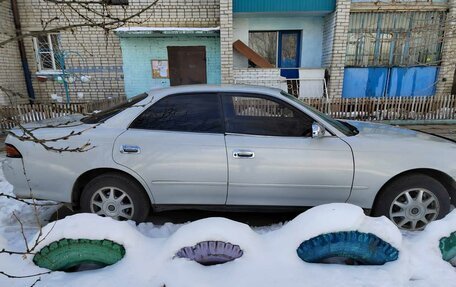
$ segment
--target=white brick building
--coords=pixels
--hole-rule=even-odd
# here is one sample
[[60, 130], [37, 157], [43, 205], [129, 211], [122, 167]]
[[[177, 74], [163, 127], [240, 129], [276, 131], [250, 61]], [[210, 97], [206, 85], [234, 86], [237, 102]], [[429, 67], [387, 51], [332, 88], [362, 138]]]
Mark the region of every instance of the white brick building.
[[[85, 101], [133, 94], [143, 90], [181, 83], [236, 83], [259, 84], [280, 87], [301, 96], [323, 96], [325, 82], [330, 97], [391, 96], [407, 96], [449, 94], [452, 90], [456, 56], [451, 55], [456, 45], [454, 38], [447, 35], [454, 32], [440, 24], [454, 22], [456, 0], [412, 1], [393, 1], [377, 2], [361, 0], [302, 0], [298, 1], [246, 0], [159, 0], [156, 5], [128, 24], [129, 28], [106, 34], [99, 28], [82, 27], [23, 39], [27, 61], [21, 60], [19, 45], [15, 40], [1, 47], [0, 86], [43, 101], [66, 98], [65, 82], [71, 101]], [[64, 7], [64, 15], [55, 4], [41, 0], [8, 0], [0, 2], [0, 42], [16, 35], [12, 3], [16, 3], [22, 34], [43, 30], [43, 24], [48, 22], [46, 30], [81, 22], [80, 10], [96, 21], [101, 19], [79, 8]], [[133, 14], [150, 5], [150, 0], [128, 0], [128, 6], [108, 6], [111, 14], [116, 17]], [[241, 53], [233, 49], [233, 43], [239, 40], [269, 62], [269, 68], [259, 68]], [[426, 35], [419, 34], [421, 19], [431, 19], [436, 23]], [[388, 26], [386, 21], [405, 18], [412, 31], [400, 26]], [[186, 66], [198, 66], [199, 74], [179, 68]], [[7, 104], [11, 101], [0, 90], [0, 104]], [[362, 24], [361, 18], [375, 21], [375, 28]], [[430, 34], [443, 35], [433, 44]], [[24, 66], [28, 66], [30, 73], [24, 72]], [[28, 101], [25, 97], [13, 101]], [[192, 58], [195, 62], [189, 63], [187, 58]], [[62, 78], [62, 66], [66, 74]], [[425, 86], [432, 81], [431, 87]]]

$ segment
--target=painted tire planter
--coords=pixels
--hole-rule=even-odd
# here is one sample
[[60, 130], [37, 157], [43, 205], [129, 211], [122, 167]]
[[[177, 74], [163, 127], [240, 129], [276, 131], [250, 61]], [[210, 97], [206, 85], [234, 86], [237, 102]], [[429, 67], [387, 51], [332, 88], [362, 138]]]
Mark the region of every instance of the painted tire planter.
[[439, 247], [442, 254], [442, 258], [446, 261], [447, 261], [455, 267], [456, 267], [456, 231], [455, 231], [448, 237], [441, 238], [440, 241]]
[[197, 262], [203, 265], [207, 266], [226, 263], [234, 260], [241, 257], [243, 254], [243, 252], [239, 246], [233, 244], [220, 241], [203, 241], [191, 247], [185, 247], [181, 249], [176, 253], [176, 257], [181, 258], [186, 258]]
[[335, 259], [344, 258], [346, 263], [365, 265], [382, 265], [387, 262], [397, 260], [399, 251], [395, 248], [375, 235], [370, 233], [363, 233], [356, 231], [348, 231], [346, 232], [339, 232], [323, 234], [312, 238], [301, 243], [297, 250], [298, 256], [304, 261], [310, 263], [334, 263]]
[[69, 239], [61, 239], [61, 240], [53, 242], [43, 248], [34, 256], [33, 261], [37, 266], [54, 271], [68, 271], [75, 267], [86, 264], [102, 267], [108, 266], [114, 264], [122, 259], [125, 254], [125, 248], [121, 245], [109, 240]]

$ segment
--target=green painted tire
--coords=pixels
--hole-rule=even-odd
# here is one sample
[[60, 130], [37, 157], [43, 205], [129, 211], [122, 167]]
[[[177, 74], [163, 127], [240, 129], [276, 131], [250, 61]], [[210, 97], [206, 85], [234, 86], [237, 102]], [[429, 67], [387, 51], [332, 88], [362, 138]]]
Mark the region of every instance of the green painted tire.
[[442, 258], [446, 261], [451, 262], [449, 263], [456, 267], [456, 231], [455, 231], [448, 237], [444, 237], [440, 239], [440, 245], [439, 243], [440, 250], [442, 254]]
[[69, 239], [61, 239], [61, 240], [53, 242], [43, 248], [34, 256], [33, 261], [37, 266], [54, 271], [66, 271], [73, 267], [83, 264], [94, 264], [103, 267], [114, 264], [123, 258], [125, 254], [125, 248], [121, 245], [109, 240]]

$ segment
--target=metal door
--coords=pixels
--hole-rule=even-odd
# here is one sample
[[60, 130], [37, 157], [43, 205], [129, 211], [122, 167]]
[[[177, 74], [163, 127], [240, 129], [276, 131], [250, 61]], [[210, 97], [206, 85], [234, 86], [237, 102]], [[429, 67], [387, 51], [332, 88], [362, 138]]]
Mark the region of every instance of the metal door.
[[281, 75], [287, 78], [298, 79], [299, 77], [299, 69], [289, 69], [292, 68], [296, 68], [300, 67], [300, 51], [301, 31], [279, 31], [279, 37], [278, 46], [279, 50], [278, 65], [281, 69]]
[[206, 51], [204, 46], [167, 46], [168, 54], [169, 71], [170, 81], [170, 85], [173, 86], [195, 84], [207, 84], [206, 63]]

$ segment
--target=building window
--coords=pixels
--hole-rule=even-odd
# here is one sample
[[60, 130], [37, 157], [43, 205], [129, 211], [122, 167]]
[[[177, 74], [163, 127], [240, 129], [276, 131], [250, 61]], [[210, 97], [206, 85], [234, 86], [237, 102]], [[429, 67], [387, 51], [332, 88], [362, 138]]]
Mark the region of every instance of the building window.
[[[291, 30], [287, 31], [249, 31], [249, 47], [265, 59], [275, 67], [286, 68], [296, 68], [300, 66], [300, 52], [301, 30]], [[255, 66], [251, 63], [249, 63], [251, 67]]]
[[264, 32], [264, 31], [259, 32], [255, 31], [255, 32], [251, 31], [249, 34], [249, 47], [259, 54], [275, 67], [277, 67], [277, 57], [278, 35], [278, 31], [268, 31]]
[[61, 49], [60, 40], [60, 35], [56, 33], [41, 35], [33, 38], [36, 54], [36, 58], [38, 67], [38, 71], [55, 71], [61, 69], [61, 64], [60, 53]]
[[346, 56], [346, 65], [358, 67], [369, 66], [420, 66], [439, 65], [441, 58], [441, 49], [443, 36], [445, 12], [400, 12], [396, 13], [351, 13]]

